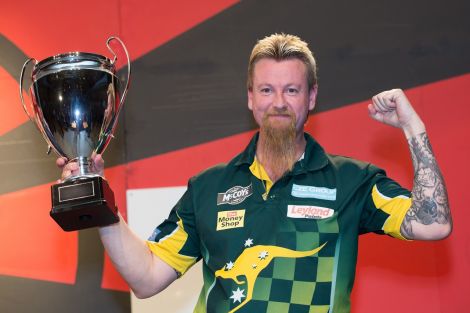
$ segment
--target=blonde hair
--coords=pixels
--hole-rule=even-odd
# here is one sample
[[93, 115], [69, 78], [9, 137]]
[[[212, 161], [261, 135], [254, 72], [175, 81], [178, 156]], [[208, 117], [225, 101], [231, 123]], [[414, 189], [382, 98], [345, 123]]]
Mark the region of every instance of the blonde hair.
[[253, 84], [253, 73], [256, 62], [264, 58], [275, 59], [273, 60], [280, 61], [290, 59], [299, 59], [306, 65], [307, 73], [307, 81], [309, 89], [313, 88], [317, 83], [317, 68], [315, 59], [312, 52], [308, 47], [308, 44], [296, 36], [283, 33], [279, 34], [276, 33], [259, 40], [253, 49], [249, 60], [248, 71], [247, 86], [248, 90], [252, 90]]

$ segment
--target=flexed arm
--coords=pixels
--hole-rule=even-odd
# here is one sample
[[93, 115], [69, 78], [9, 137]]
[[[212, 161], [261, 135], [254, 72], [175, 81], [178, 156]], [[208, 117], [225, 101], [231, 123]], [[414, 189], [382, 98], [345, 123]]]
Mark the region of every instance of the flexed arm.
[[407, 239], [432, 240], [443, 239], [449, 235], [452, 229], [452, 220], [445, 183], [431, 147], [423, 122], [413, 108], [403, 91], [399, 89], [385, 91], [373, 97], [372, 102], [368, 107], [370, 116], [377, 121], [402, 129], [408, 141], [414, 168], [414, 181], [412, 191], [412, 204], [407, 213], [401, 226], [401, 234]]

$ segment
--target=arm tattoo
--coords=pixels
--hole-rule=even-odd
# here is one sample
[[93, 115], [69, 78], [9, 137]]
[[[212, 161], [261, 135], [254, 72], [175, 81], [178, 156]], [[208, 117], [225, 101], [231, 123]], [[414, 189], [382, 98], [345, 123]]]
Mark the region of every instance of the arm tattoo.
[[413, 203], [407, 213], [401, 226], [401, 233], [408, 238], [414, 238], [412, 225], [412, 221], [425, 225], [429, 225], [433, 223], [446, 224], [451, 222], [451, 218], [446, 188], [443, 178], [433, 153], [428, 137], [426, 133], [422, 133], [408, 140], [412, 158], [414, 170], [414, 182], [412, 192]]

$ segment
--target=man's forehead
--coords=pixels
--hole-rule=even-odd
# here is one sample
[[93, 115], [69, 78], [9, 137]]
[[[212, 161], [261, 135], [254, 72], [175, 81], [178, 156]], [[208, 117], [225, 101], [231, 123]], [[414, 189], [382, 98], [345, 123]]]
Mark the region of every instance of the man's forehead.
[[306, 66], [300, 59], [294, 58], [287, 59], [283, 60], [277, 60], [270, 58], [264, 58], [257, 61], [254, 66], [253, 75], [253, 79], [255, 83], [266, 83], [270, 81], [287, 81], [291, 80], [292, 82], [301, 83], [307, 83], [307, 70]]

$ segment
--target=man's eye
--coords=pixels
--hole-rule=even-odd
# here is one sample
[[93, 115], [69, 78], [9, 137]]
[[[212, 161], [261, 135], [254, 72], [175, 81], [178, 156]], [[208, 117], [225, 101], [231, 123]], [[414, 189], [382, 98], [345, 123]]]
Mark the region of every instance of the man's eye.
[[264, 88], [260, 89], [260, 92], [264, 94], [267, 94], [271, 92], [271, 89], [269, 88]]
[[298, 93], [298, 89], [294, 88], [288, 88], [287, 90], [288, 94], [296, 94]]

